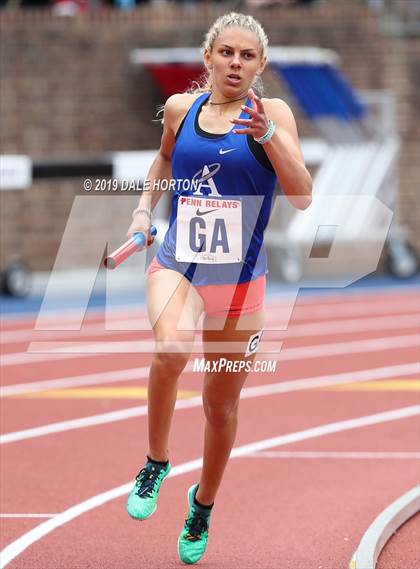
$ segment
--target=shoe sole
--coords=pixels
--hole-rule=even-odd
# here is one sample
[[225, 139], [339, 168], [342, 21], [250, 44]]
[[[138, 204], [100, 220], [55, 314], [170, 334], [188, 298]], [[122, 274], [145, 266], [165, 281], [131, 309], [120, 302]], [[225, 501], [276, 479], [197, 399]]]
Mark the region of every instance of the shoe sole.
[[[193, 490], [196, 488], [197, 484], [193, 484], [189, 489], [187, 495], [189, 509], [191, 507], [192, 503], [192, 498]], [[187, 564], [194, 564], [197, 562], [188, 562], [184, 561], [181, 559], [180, 548], [180, 544], [181, 534], [178, 538], [177, 547], [179, 559], [184, 563]]]
[[155, 513], [157, 509], [157, 505], [155, 505], [155, 507], [150, 514], [146, 517], [136, 517], [126, 510], [129, 516], [133, 519], [137, 521], [144, 521], [148, 519]]

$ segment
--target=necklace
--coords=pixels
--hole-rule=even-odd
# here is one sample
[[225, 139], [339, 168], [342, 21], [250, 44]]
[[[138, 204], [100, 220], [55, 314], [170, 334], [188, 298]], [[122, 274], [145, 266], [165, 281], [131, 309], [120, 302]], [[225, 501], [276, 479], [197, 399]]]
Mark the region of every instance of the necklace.
[[223, 102], [217, 103], [210, 101], [209, 100], [209, 104], [213, 106], [217, 106], [231, 103], [242, 100], [247, 98], [247, 96], [239, 98], [236, 99]]

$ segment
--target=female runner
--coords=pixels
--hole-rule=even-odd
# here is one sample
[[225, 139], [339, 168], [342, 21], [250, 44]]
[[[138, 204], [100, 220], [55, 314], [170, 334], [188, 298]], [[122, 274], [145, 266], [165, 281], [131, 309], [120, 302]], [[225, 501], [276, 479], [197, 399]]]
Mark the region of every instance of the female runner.
[[[127, 501], [127, 512], [134, 518], [143, 520], [155, 513], [160, 485], [169, 472], [168, 440], [177, 392], [177, 381], [189, 359], [199, 318], [204, 313], [202, 340], [206, 363], [203, 392], [205, 419], [203, 465], [200, 480], [188, 490], [189, 514], [178, 540], [178, 554], [184, 563], [197, 563], [206, 550], [211, 510], [235, 439], [240, 392], [248, 374], [249, 362], [253, 362], [264, 324], [263, 307], [267, 266], [263, 242], [264, 230], [268, 222], [274, 188], [277, 181], [294, 207], [304, 209], [310, 206], [312, 183], [301, 153], [295, 121], [290, 109], [283, 100], [260, 98], [257, 94], [267, 59], [267, 37], [261, 26], [253, 17], [231, 12], [218, 18], [207, 33], [203, 47], [206, 76], [203, 85], [194, 92], [173, 95], [165, 103], [161, 147], [148, 175], [150, 191], [143, 192], [127, 234], [149, 231], [152, 211], [162, 194], [156, 189], [160, 180], [182, 180], [173, 192], [169, 230], [148, 272], [147, 289], [148, 312], [155, 338], [155, 347], [148, 384], [148, 424], [149, 450], [145, 466], [140, 471]], [[221, 369], [216, 366], [223, 357], [230, 364]]]

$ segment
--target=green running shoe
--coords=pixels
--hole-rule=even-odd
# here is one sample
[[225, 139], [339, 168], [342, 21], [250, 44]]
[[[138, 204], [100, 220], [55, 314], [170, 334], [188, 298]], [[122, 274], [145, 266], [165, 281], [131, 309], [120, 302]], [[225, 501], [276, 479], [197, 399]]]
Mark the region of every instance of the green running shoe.
[[193, 564], [199, 561], [205, 552], [208, 540], [208, 532], [211, 510], [206, 508], [202, 508], [193, 501], [198, 488], [198, 483], [189, 488], [188, 494], [189, 512], [188, 518], [185, 521], [185, 525], [178, 539], [178, 553], [181, 560], [187, 564]]
[[135, 484], [128, 497], [126, 508], [129, 515], [133, 518], [140, 520], [144, 520], [150, 517], [157, 509], [157, 503], [158, 493], [163, 480], [169, 474], [171, 467], [169, 461], [166, 466], [153, 462], [149, 459], [137, 475]]

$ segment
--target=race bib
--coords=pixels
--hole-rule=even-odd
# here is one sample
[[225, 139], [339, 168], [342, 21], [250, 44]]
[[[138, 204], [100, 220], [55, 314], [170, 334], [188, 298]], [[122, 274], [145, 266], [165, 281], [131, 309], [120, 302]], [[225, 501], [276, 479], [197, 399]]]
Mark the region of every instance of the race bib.
[[242, 261], [242, 204], [240, 200], [187, 197], [180, 197], [178, 203], [176, 242], [176, 259], [180, 262], [216, 264], [229, 263], [237, 263]]

